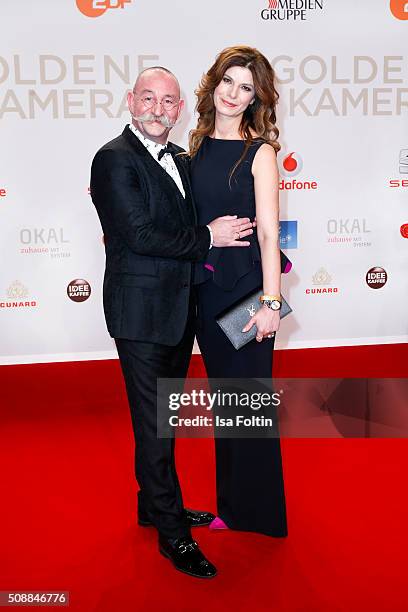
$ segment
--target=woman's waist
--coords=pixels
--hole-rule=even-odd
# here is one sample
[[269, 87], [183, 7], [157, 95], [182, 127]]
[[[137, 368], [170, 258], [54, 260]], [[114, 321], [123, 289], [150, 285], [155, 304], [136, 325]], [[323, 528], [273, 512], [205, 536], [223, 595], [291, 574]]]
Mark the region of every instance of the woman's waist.
[[197, 213], [198, 221], [199, 225], [206, 225], [214, 220], [219, 217], [228, 216], [233, 216], [235, 215], [239, 218], [249, 218], [252, 222], [255, 218], [256, 213], [255, 211], [255, 207], [235, 207], [237, 206], [226, 208], [224, 207], [214, 208], [210, 210], [206, 209], [201, 209], [197, 205]]
[[219, 286], [227, 290], [232, 289], [236, 284], [240, 278], [251, 272], [255, 273], [258, 267], [260, 268], [261, 256], [258, 242], [251, 236], [252, 239], [249, 247], [226, 247], [220, 248], [214, 247], [209, 251], [205, 261], [196, 264], [194, 273], [195, 283], [199, 284], [209, 279]]

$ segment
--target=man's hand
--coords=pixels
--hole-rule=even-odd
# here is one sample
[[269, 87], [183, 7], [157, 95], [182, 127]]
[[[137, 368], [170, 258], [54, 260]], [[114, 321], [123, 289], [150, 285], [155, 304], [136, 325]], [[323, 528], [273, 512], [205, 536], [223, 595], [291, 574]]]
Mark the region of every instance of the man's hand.
[[249, 218], [237, 218], [237, 215], [227, 215], [216, 219], [209, 223], [213, 236], [213, 247], [245, 247], [250, 246], [250, 241], [240, 241], [241, 238], [251, 235], [253, 232], [253, 224]]

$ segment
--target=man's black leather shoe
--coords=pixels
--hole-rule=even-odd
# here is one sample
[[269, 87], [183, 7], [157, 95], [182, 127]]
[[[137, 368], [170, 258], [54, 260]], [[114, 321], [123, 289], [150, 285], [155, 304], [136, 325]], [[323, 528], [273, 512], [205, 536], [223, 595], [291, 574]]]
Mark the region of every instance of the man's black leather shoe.
[[162, 555], [166, 557], [172, 562], [176, 569], [191, 576], [201, 578], [211, 578], [217, 576], [217, 571], [214, 565], [209, 562], [200, 550], [197, 543], [189, 536], [179, 538], [175, 540], [169, 540], [159, 535], [159, 550]]
[[[187, 517], [188, 523], [190, 527], [196, 527], [209, 525], [212, 521], [216, 518], [215, 515], [209, 512], [187, 509], [186, 507], [185, 512]], [[148, 516], [143, 513], [139, 511], [138, 516], [138, 524], [145, 527], [152, 526], [152, 522], [149, 520]]]

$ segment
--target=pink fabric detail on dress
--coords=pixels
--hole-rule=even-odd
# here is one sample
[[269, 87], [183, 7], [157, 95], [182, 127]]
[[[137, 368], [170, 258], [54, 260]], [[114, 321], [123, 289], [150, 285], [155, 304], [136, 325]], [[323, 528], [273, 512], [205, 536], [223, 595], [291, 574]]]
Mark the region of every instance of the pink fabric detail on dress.
[[288, 261], [285, 267], [284, 272], [285, 274], [289, 272], [292, 268], [292, 262]]
[[213, 266], [211, 264], [207, 263], [203, 265], [205, 266], [204, 267], [212, 272], [216, 271], [215, 270]]

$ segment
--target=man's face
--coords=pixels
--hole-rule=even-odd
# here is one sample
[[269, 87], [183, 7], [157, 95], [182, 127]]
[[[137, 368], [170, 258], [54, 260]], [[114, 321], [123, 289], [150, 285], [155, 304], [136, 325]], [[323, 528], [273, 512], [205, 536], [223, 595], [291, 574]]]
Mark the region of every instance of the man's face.
[[146, 138], [162, 144], [166, 143], [171, 128], [177, 120], [184, 105], [184, 101], [180, 99], [179, 86], [175, 78], [171, 75], [159, 70], [153, 70], [141, 75], [136, 82], [134, 90], [128, 94], [128, 105], [133, 118], [133, 123]]

